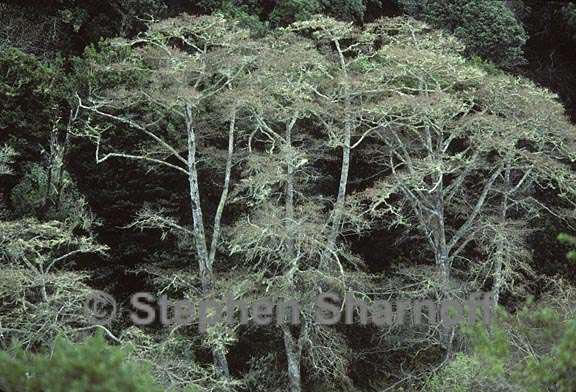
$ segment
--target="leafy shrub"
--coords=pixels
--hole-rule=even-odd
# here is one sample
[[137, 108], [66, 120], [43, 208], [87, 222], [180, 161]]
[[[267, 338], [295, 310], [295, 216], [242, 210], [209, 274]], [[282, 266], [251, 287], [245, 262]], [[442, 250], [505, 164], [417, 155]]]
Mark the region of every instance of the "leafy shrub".
[[146, 392], [161, 391], [147, 371], [135, 362], [128, 361], [126, 354], [122, 349], [108, 345], [102, 336], [98, 335], [89, 339], [80, 345], [61, 338], [57, 339], [52, 353], [30, 354], [20, 348], [16, 348], [13, 353], [5, 352], [0, 352], [0, 389], [6, 392]]
[[470, 390], [474, 379], [479, 371], [480, 364], [475, 358], [462, 354], [458, 354], [455, 359], [430, 378], [426, 384], [426, 390], [430, 392], [466, 392]]
[[[536, 392], [545, 391], [570, 392], [576, 389], [576, 309], [574, 308], [573, 289], [566, 291], [561, 289], [536, 304], [530, 302], [513, 316], [502, 312], [498, 322], [488, 330], [483, 327], [477, 327], [467, 331], [473, 347], [468, 360], [456, 360], [430, 380], [444, 391], [518, 391]], [[476, 374], [472, 379], [468, 378], [465, 369]], [[459, 383], [447, 385], [453, 379], [460, 379]], [[466, 368], [465, 364], [472, 365]]]
[[553, 348], [549, 354], [538, 360], [532, 358], [528, 361], [527, 365], [522, 374], [524, 379], [526, 380], [527, 390], [531, 392], [536, 392], [551, 389], [560, 392], [571, 392], [576, 390], [576, 319], [568, 321], [559, 341]]

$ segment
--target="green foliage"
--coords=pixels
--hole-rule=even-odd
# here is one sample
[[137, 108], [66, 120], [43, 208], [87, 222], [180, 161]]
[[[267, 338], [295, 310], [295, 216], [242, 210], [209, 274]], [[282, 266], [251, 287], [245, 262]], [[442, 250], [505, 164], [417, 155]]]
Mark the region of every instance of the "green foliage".
[[13, 132], [29, 134], [39, 137], [54, 123], [59, 114], [59, 106], [66, 95], [66, 86], [65, 78], [62, 72], [61, 62], [43, 63], [32, 55], [26, 54], [19, 50], [13, 48], [0, 51], [0, 99], [3, 109], [0, 115], [0, 128]]
[[567, 298], [561, 291], [553, 293], [558, 296], [551, 301], [528, 305], [513, 316], [501, 311], [496, 322], [488, 328], [481, 324], [464, 330], [470, 344], [470, 352], [466, 354], [459, 354], [426, 381], [425, 391], [470, 392], [493, 390], [510, 392], [520, 390], [530, 392], [550, 391], [567, 392], [573, 391], [575, 386], [576, 357], [574, 347], [576, 343], [576, 323], [575, 314], [570, 304], [574, 294], [573, 289]]
[[[107, 40], [87, 47], [84, 52], [83, 56], [72, 59], [73, 72], [70, 77], [76, 93], [82, 97], [105, 91], [109, 91], [126, 86], [130, 87], [141, 85], [149, 74], [143, 67], [142, 61], [138, 59], [134, 50], [128, 45], [121, 45], [115, 44], [115, 41]], [[119, 67], [118, 64], [130, 64], [134, 67]]]
[[9, 352], [0, 352], [0, 389], [6, 392], [147, 392], [162, 391], [150, 375], [147, 369], [140, 364], [129, 360], [123, 349], [108, 345], [102, 335], [97, 335], [80, 344], [75, 344], [63, 338], [56, 339], [53, 349], [50, 353], [32, 354], [25, 351], [20, 347], [14, 348]]
[[257, 7], [251, 4], [247, 4], [240, 6], [231, 2], [226, 2], [224, 5], [220, 6], [219, 11], [227, 17], [228, 19], [237, 21], [240, 27], [249, 29], [253, 36], [264, 36], [269, 31], [267, 22], [261, 20], [259, 16], [261, 10]]
[[0, 148], [0, 175], [8, 175], [13, 173], [12, 165], [14, 159], [17, 155], [15, 151], [9, 146], [5, 146]]
[[[576, 32], [576, 5], [572, 3], [568, 3], [562, 10], [566, 19], [568, 25]], [[576, 39], [576, 34], [575, 37]]]
[[552, 388], [556, 391], [561, 392], [572, 392], [576, 387], [576, 319], [572, 319], [567, 321], [561, 326], [562, 330], [561, 337], [548, 354], [538, 359], [531, 358], [527, 362], [526, 368], [522, 372], [522, 377], [529, 392], [536, 392]]
[[432, 376], [425, 384], [425, 390], [429, 392], [469, 392], [481, 366], [479, 360], [463, 354], [459, 354], [439, 371]]
[[[264, 24], [274, 27], [280, 27], [287, 26], [293, 22], [307, 20], [317, 14], [329, 16], [339, 20], [360, 22], [364, 20], [368, 5], [379, 7], [383, 5], [381, 0], [290, 0], [278, 1], [268, 5], [265, 1], [253, 0], [234, 1], [228, 0], [201, 0], [198, 5], [207, 12], [222, 12], [226, 15], [239, 20], [243, 24], [261, 31]], [[263, 21], [257, 24], [257, 20]]]
[[306, 20], [319, 11], [320, 5], [316, 0], [308, 1], [310, 0], [286, 0], [279, 3], [274, 9], [270, 16], [271, 23], [276, 26], [285, 26], [296, 21]]
[[319, 0], [322, 13], [326, 14], [340, 20], [351, 21], [363, 21], [364, 19], [368, 3], [378, 3], [378, 0], [374, 1], [368, 0]]
[[89, 254], [104, 253], [107, 247], [96, 244], [92, 237], [75, 235], [76, 227], [67, 223], [55, 221], [42, 223], [33, 218], [13, 221], [0, 221], [0, 261], [3, 265], [0, 274], [0, 324], [11, 327], [1, 336], [0, 343], [5, 344], [11, 340], [16, 339], [32, 348], [49, 344], [58, 333], [73, 337], [77, 328], [86, 327], [88, 323], [83, 307], [86, 296], [91, 290], [87, 285], [88, 276], [84, 273], [62, 272], [62, 264], [73, 260], [73, 256], [84, 253]]
[[27, 168], [24, 176], [22, 180], [13, 190], [12, 195], [13, 203], [15, 204], [17, 212], [21, 214], [25, 213], [29, 214], [33, 214], [40, 209], [44, 203], [44, 198], [46, 193], [47, 179], [46, 170], [40, 165], [36, 163], [31, 163]]
[[36, 163], [31, 163], [27, 165], [25, 173], [19, 183], [12, 189], [11, 198], [14, 211], [20, 216], [32, 216], [43, 215], [45, 219], [58, 220], [67, 223], [72, 230], [78, 228], [85, 231], [90, 231], [96, 223], [95, 219], [87, 204], [86, 200], [79, 192], [69, 173], [57, 167], [52, 168], [51, 177], [54, 183], [48, 184], [48, 170]]
[[444, 1], [426, 0], [422, 1], [408, 0], [399, 0], [407, 13], [425, 21], [435, 27], [451, 31], [466, 44], [468, 55], [477, 55], [489, 60], [503, 67], [512, 67], [524, 63], [522, 48], [527, 39], [526, 32], [509, 8], [501, 1], [452, 0]]
[[[576, 237], [571, 236], [567, 234], [560, 234], [558, 237], [559, 241], [568, 246], [572, 248], [576, 248]], [[576, 250], [572, 250], [568, 253], [567, 258], [572, 261], [576, 263]]]
[[504, 329], [494, 328], [487, 329], [486, 325], [477, 325], [465, 331], [470, 337], [474, 351], [474, 356], [477, 364], [484, 364], [483, 368], [483, 374], [491, 378], [497, 378], [502, 377], [505, 373], [507, 364], [506, 362], [509, 358], [511, 348], [509, 339]]
[[432, 378], [430, 382], [442, 383], [442, 375], [446, 372], [457, 377], [461, 372], [462, 363], [470, 365], [465, 369], [474, 375], [472, 379], [464, 377], [461, 385], [449, 387], [445, 391], [478, 391], [489, 390], [510, 391], [521, 390], [531, 392], [547, 391], [570, 392], [576, 387], [576, 380], [574, 376], [576, 369], [576, 314], [573, 308], [574, 289], [561, 285], [555, 292], [548, 294], [541, 302], [528, 304], [514, 315], [501, 312], [495, 323], [488, 329], [484, 326], [477, 326], [466, 331], [471, 345], [471, 351], [469, 355], [457, 359]]

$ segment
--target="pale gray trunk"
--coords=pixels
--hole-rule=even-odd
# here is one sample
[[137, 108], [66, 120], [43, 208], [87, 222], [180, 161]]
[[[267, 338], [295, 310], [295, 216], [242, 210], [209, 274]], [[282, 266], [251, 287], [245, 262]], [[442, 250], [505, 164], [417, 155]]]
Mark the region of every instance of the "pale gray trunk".
[[64, 162], [70, 142], [70, 134], [73, 118], [71, 117], [66, 133], [64, 144], [63, 144], [59, 160], [58, 172], [57, 181], [56, 179], [57, 194], [56, 209], [59, 211], [61, 207], [65, 183], [64, 178]]
[[[441, 289], [441, 300], [446, 301], [450, 299], [450, 263], [448, 254], [446, 248], [442, 248], [437, 256], [438, 268], [440, 269]], [[444, 319], [440, 319], [441, 326], [440, 331], [440, 341], [446, 352], [447, 359], [452, 356], [452, 342], [455, 330], [454, 327], [448, 326]], [[441, 306], [441, 302], [437, 305]]]
[[[498, 305], [502, 287], [503, 285], [503, 278], [502, 274], [503, 266], [506, 257], [504, 241], [499, 241], [496, 250], [497, 254], [494, 274], [493, 303], [494, 308]], [[505, 171], [505, 187], [502, 202], [500, 208], [500, 215], [499, 217], [503, 229], [507, 218], [507, 214], [510, 190], [511, 188], [511, 165], [509, 161]]]
[[301, 369], [301, 364], [302, 346], [300, 340], [295, 340], [290, 329], [289, 325], [283, 324], [282, 329], [283, 333], [285, 350], [287, 358], [288, 368], [289, 390], [291, 392], [302, 392]]
[[[295, 246], [293, 226], [294, 226], [294, 182], [293, 177], [294, 173], [294, 169], [292, 165], [292, 158], [290, 155], [287, 160], [287, 178], [285, 199], [286, 219], [286, 228], [288, 235], [288, 255], [292, 262], [295, 257], [295, 251], [294, 246]], [[286, 126], [286, 141], [288, 148], [288, 150], [291, 154], [292, 144], [292, 129], [294, 125], [294, 121]]]
[[209, 255], [207, 247], [205, 230], [203, 220], [203, 214], [201, 206], [196, 157], [196, 149], [197, 145], [196, 138], [195, 129], [192, 122], [192, 108], [189, 104], [186, 108], [187, 122], [188, 156], [189, 188], [192, 214], [193, 218], [193, 230], [195, 243], [202, 283], [202, 287], [205, 294], [211, 291], [213, 284], [212, 267], [209, 261]]
[[[436, 255], [435, 255], [437, 266], [440, 270], [441, 299], [445, 301], [449, 300], [451, 296], [450, 284], [451, 276], [451, 257], [446, 235], [445, 214], [444, 186], [443, 181], [443, 174], [441, 171], [435, 180], [434, 204], [436, 224], [435, 231]], [[446, 326], [445, 320], [440, 320], [441, 324], [440, 334], [441, 333], [440, 341], [446, 352], [446, 357], [449, 358], [452, 356], [452, 342], [455, 331], [453, 327]], [[433, 149], [432, 141], [430, 136], [430, 148]], [[434, 159], [439, 159], [437, 154]]]
[[[287, 252], [290, 263], [290, 275], [294, 272], [293, 263], [295, 263], [296, 255], [294, 234], [294, 221], [295, 217], [294, 210], [294, 169], [292, 165], [292, 132], [296, 119], [295, 117], [290, 124], [286, 124], [286, 141], [289, 154], [286, 161], [287, 167], [287, 175], [285, 195], [285, 218], [286, 222], [285, 225], [288, 236], [287, 245]], [[289, 383], [289, 392], [301, 392], [301, 357], [302, 349], [299, 341], [295, 340], [289, 325], [283, 324], [281, 327], [283, 333], [285, 350], [287, 361], [287, 367]], [[293, 276], [289, 276], [291, 289], [296, 290], [294, 286]]]
[[[212, 262], [207, 246], [206, 235], [203, 220], [197, 169], [196, 152], [197, 144], [195, 130], [193, 125], [192, 106], [187, 104], [186, 109], [186, 123], [188, 146], [188, 158], [189, 188], [191, 205], [193, 220], [193, 233], [201, 278], [202, 291], [205, 296], [209, 296], [214, 287], [214, 280]], [[212, 350], [214, 365], [223, 377], [230, 377], [229, 368], [225, 353], [220, 348], [213, 348]]]
[[443, 296], [447, 299], [450, 295], [450, 276], [451, 270], [450, 250], [447, 244], [444, 210], [443, 187], [441, 183], [443, 178], [439, 178], [440, 184], [436, 193], [436, 203], [435, 210], [437, 214], [436, 218], [437, 222], [436, 227], [436, 261], [441, 273], [441, 287]]
[[347, 193], [347, 189], [350, 166], [350, 162], [351, 150], [350, 146], [351, 142], [351, 119], [347, 119], [345, 128], [343, 152], [342, 153], [342, 160], [341, 171], [338, 194], [334, 210], [334, 212], [329, 240], [330, 247], [334, 247], [336, 245], [336, 241], [341, 228]]
[[44, 214], [46, 212], [50, 198], [52, 188], [54, 167], [57, 160], [58, 148], [58, 131], [56, 127], [54, 127], [51, 132], [50, 137], [50, 151], [48, 159], [47, 170], [47, 176], [46, 187], [44, 196], [42, 209]]
[[340, 64], [344, 82], [344, 105], [345, 115], [344, 134], [341, 169], [338, 193], [333, 213], [330, 232], [328, 240], [328, 246], [334, 251], [338, 236], [341, 230], [347, 193], [348, 180], [350, 167], [351, 145], [352, 130], [353, 126], [352, 106], [348, 76], [347, 64], [339, 42], [336, 39], [335, 43], [340, 60]]
[[209, 257], [209, 263], [213, 265], [215, 258], [221, 231], [221, 221], [228, 196], [230, 185], [231, 174], [233, 161], [234, 145], [234, 139], [236, 119], [236, 112], [233, 111], [229, 128], [228, 139], [228, 148], [224, 182], [223, 188], [221, 196], [214, 220], [214, 226]]

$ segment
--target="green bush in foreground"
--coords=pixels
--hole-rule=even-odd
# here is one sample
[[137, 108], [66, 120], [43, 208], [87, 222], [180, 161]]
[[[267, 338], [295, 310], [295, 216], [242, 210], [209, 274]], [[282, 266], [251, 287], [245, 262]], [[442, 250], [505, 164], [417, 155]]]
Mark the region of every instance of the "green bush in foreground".
[[466, 331], [471, 343], [470, 352], [458, 354], [455, 358], [427, 380], [424, 390], [428, 392], [476, 392], [487, 391], [512, 392], [518, 391], [531, 392], [572, 392], [576, 390], [576, 320], [574, 310], [572, 293], [570, 297], [562, 298], [555, 304], [548, 299], [548, 303], [528, 305], [513, 315], [501, 313], [497, 323], [488, 330], [481, 325]]
[[80, 344], [75, 344], [61, 338], [57, 339], [52, 353], [33, 354], [26, 352], [20, 348], [16, 348], [12, 353], [0, 352], [0, 390], [6, 392], [153, 392], [162, 390], [154, 381], [147, 371], [137, 363], [128, 360], [125, 352], [120, 348], [108, 345], [102, 336], [96, 336]]

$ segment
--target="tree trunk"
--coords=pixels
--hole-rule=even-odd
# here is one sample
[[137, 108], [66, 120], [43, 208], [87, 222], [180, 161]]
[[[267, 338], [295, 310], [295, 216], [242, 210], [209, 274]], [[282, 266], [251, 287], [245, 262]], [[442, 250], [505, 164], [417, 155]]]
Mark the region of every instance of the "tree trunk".
[[350, 167], [351, 146], [351, 119], [347, 117], [345, 129], [341, 171], [337, 200], [335, 205], [329, 241], [330, 246], [334, 248], [341, 227], [347, 192], [348, 179]]
[[[287, 162], [287, 178], [285, 200], [286, 218], [286, 228], [288, 235], [288, 250], [287, 252], [292, 262], [295, 257], [295, 242], [293, 237], [294, 233], [293, 229], [294, 223], [294, 184], [293, 180], [294, 170], [292, 164], [292, 157], [289, 156]], [[292, 144], [292, 130], [295, 122], [295, 118], [291, 123], [286, 125], [286, 142], [288, 146], [288, 151], [291, 152]]]
[[217, 249], [220, 236], [221, 225], [221, 221], [228, 196], [230, 185], [234, 147], [234, 140], [236, 120], [236, 111], [234, 110], [231, 117], [228, 136], [228, 148], [224, 182], [223, 188], [215, 216], [214, 221], [214, 225], [210, 250], [209, 257], [210, 266], [214, 264]]
[[[435, 228], [436, 246], [436, 262], [440, 272], [441, 298], [444, 302], [450, 300], [451, 296], [450, 279], [451, 281], [451, 264], [450, 249], [447, 242], [445, 219], [445, 206], [444, 193], [443, 174], [441, 171], [436, 180], [434, 200], [436, 216], [435, 217], [437, 223]], [[452, 356], [452, 342], [455, 330], [454, 327], [446, 325], [445, 320], [440, 320], [441, 324], [440, 330], [441, 336], [440, 340], [442, 345], [446, 351], [446, 357], [449, 358]], [[439, 159], [436, 155], [434, 159]], [[432, 149], [432, 142], [430, 146]]]
[[57, 129], [58, 128], [54, 127], [51, 132], [50, 139], [50, 150], [48, 162], [47, 167], [47, 177], [45, 193], [43, 200], [42, 211], [43, 215], [47, 212], [48, 208], [48, 204], [50, 200], [50, 196], [52, 188], [53, 178], [53, 167], [56, 160], [56, 156], [58, 152], [58, 140]]
[[[450, 299], [450, 269], [449, 256], [445, 248], [440, 250], [440, 254], [438, 256], [438, 268], [440, 269], [441, 281], [441, 289], [442, 291], [441, 300], [446, 301]], [[452, 356], [452, 342], [455, 330], [454, 327], [446, 325], [446, 321], [441, 318], [440, 320], [440, 341], [446, 352], [446, 357], [449, 358]], [[439, 308], [443, 303], [439, 303]]]
[[345, 203], [347, 195], [347, 189], [350, 166], [352, 130], [353, 126], [352, 110], [352, 106], [348, 76], [347, 64], [338, 39], [335, 43], [340, 60], [340, 64], [344, 82], [344, 109], [345, 113], [344, 136], [342, 156], [342, 161], [338, 193], [333, 213], [331, 224], [331, 228], [328, 240], [328, 245], [333, 251], [336, 245], [338, 236], [340, 232], [344, 213]]
[[[208, 251], [202, 212], [198, 179], [196, 156], [196, 150], [197, 144], [195, 131], [192, 120], [192, 109], [191, 105], [186, 105], [186, 119], [188, 147], [188, 159], [189, 187], [191, 206], [193, 218], [193, 231], [201, 279], [203, 295], [207, 297], [211, 294], [214, 287], [214, 281], [212, 265]], [[225, 354], [219, 348], [213, 348], [212, 351], [215, 367], [224, 378], [229, 376], [229, 368]]]
[[294, 339], [289, 325], [283, 323], [282, 328], [284, 339], [284, 343], [288, 366], [289, 390], [291, 392], [302, 392], [301, 373], [301, 357], [302, 349], [301, 342]]
[[[493, 300], [493, 305], [495, 309], [498, 304], [500, 295], [503, 284], [503, 278], [502, 273], [503, 265], [506, 260], [505, 249], [506, 244], [502, 240], [497, 243], [497, 255], [494, 275]], [[504, 226], [507, 218], [508, 203], [511, 186], [511, 164], [508, 162], [505, 173], [505, 188], [500, 209], [500, 215], [499, 217], [501, 225]]]
[[70, 131], [71, 125], [70, 123], [66, 133], [65, 140], [60, 152], [59, 159], [58, 175], [56, 183], [57, 185], [57, 193], [56, 208], [59, 212], [62, 204], [62, 199], [64, 188], [65, 183], [64, 178], [64, 163], [66, 155], [70, 141]]

